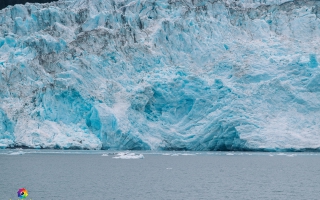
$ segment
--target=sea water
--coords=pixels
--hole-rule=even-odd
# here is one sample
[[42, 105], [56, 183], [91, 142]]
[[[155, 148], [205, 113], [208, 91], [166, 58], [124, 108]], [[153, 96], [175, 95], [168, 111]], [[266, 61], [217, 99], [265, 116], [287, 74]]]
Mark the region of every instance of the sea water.
[[61, 200], [86, 199], [90, 200], [123, 199], [153, 200], [158, 199], [238, 199], [279, 199], [283, 200], [320, 199], [320, 153], [266, 153], [244, 152], [124, 152], [98, 151], [65, 151], [43, 150], [0, 150], [0, 200], [18, 199], [17, 194], [18, 189], [23, 188], [27, 189], [29, 194], [26, 199], [38, 200], [42, 199], [49, 200]]

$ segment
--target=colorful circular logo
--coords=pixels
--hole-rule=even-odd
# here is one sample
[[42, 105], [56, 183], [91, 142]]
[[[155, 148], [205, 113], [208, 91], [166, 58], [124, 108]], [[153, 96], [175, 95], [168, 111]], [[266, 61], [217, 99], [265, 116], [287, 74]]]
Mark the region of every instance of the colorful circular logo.
[[19, 189], [17, 193], [18, 193], [18, 197], [21, 199], [25, 199], [28, 195], [28, 191], [24, 188], [20, 188], [22, 189]]

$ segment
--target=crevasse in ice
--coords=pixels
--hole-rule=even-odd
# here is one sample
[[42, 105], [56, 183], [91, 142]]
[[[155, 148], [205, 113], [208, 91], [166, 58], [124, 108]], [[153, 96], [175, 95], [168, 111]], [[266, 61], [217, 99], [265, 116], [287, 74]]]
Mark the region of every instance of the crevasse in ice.
[[320, 145], [320, 73], [319, 69], [320, 55], [320, 1], [260, 0], [125, 0], [62, 0], [46, 4], [31, 4], [10, 6], [0, 11], [0, 147], [25, 146], [33, 148], [96, 149], [209, 150], [297, 150], [318, 149]]

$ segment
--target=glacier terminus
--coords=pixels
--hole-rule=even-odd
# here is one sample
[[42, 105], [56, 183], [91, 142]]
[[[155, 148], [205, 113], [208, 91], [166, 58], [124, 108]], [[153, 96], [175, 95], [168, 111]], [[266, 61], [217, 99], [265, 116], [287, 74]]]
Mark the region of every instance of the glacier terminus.
[[320, 1], [308, 0], [60, 0], [53, 3], [16, 5], [0, 10], [0, 148], [20, 147], [37, 148], [80, 149], [155, 150], [233, 150], [292, 151], [320, 150]]

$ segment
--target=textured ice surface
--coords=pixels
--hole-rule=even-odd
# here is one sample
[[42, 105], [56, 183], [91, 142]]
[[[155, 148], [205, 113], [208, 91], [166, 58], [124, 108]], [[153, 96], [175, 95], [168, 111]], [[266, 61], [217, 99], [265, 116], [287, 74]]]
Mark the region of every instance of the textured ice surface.
[[318, 149], [320, 145], [320, 75], [319, 71], [320, 15], [320, 1], [242, 0], [199, 1], [195, 0], [178, 1], [160, 0], [155, 1], [135, 0], [79, 0], [73, 1], [69, 0], [43, 4], [14, 5], [0, 11], [0, 148], [15, 146], [25, 146], [34, 148], [94, 149], [215, 150], [298, 150]]

